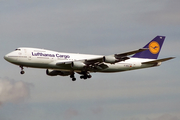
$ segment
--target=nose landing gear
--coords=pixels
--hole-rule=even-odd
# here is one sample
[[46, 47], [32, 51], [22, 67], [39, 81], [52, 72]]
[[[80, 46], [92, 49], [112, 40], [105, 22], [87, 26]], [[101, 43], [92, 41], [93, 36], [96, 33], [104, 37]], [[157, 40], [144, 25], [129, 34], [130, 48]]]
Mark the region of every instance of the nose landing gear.
[[22, 70], [24, 69], [23, 66], [20, 66], [21, 70], [20, 74], [24, 74], [26, 72]]

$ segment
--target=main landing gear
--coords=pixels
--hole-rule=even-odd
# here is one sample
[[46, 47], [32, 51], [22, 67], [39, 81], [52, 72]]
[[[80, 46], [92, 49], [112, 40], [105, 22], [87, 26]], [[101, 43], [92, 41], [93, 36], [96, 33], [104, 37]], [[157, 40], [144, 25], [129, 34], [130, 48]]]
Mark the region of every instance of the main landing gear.
[[[78, 72], [78, 74], [81, 74], [80, 78], [85, 80], [92, 77], [89, 73], [90, 72]], [[74, 75], [75, 75], [74, 71], [70, 76], [71, 79], [72, 77], [72, 81], [76, 81], [76, 79]]]
[[80, 76], [80, 78], [86, 80], [87, 78], [91, 78], [92, 76], [88, 73], [90, 72], [82, 72], [82, 74], [81, 72], [82, 76]]
[[76, 81], [76, 79], [74, 75], [76, 74], [74, 73], [70, 75], [70, 78], [72, 78], [72, 81]]
[[85, 81], [88, 77], [89, 78], [93, 77], [89, 74], [90, 75], [86, 75], [80, 76], [81, 79], [85, 79]]
[[22, 70], [24, 69], [23, 66], [20, 66], [21, 70], [20, 74], [24, 74], [26, 72]]

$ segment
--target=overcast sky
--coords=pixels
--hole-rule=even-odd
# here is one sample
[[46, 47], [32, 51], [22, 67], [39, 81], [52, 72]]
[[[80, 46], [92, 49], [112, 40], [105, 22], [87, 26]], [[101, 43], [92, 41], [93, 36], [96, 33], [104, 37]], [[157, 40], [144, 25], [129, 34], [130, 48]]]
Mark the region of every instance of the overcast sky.
[[[0, 120], [93, 120], [180, 120], [180, 68], [179, 55], [180, 45], [180, 0], [101, 0], [97, 1], [93, 0], [88, 0], [84, 1], [80, 0], [73, 1], [63, 0], [0, 0], [0, 53], [1, 57], [0, 78]], [[125, 52], [141, 48], [157, 35], [167, 36], [161, 52], [159, 58], [172, 57], [177, 57], [175, 59], [165, 62], [159, 67], [138, 70], [127, 72], [107, 74], [99, 73], [92, 73], [93, 77], [85, 81], [80, 79], [78, 74], [76, 82], [72, 82], [70, 78], [61, 76], [53, 77], [47, 76], [44, 69], [25, 68], [26, 74], [20, 76], [20, 68], [3, 60], [4, 55], [12, 51], [18, 47], [31, 47], [44, 48], [57, 51], [93, 54], [99, 54], [106, 55]]]

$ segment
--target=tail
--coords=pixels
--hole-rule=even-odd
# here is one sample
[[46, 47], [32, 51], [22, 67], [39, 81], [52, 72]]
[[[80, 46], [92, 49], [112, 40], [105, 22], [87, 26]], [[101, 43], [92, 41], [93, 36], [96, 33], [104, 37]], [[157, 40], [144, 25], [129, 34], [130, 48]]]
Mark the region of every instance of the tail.
[[156, 59], [157, 59], [163, 44], [164, 40], [165, 40], [165, 36], [157, 36], [145, 46], [142, 48], [148, 48], [148, 50], [137, 53], [133, 56], [131, 57], [141, 58]]

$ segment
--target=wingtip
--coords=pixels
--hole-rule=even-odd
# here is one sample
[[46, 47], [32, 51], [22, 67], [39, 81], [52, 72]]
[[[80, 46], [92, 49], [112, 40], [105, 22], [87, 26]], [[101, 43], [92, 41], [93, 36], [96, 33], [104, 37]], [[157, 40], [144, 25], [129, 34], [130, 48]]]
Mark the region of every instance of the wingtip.
[[170, 57], [171, 59], [175, 59], [177, 57]]

